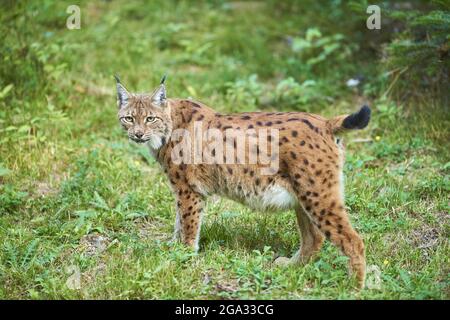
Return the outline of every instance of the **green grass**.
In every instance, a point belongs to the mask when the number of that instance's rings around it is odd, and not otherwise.
[[[65,28],[66,8],[71,2],[36,1],[25,4],[6,4],[0,15],[2,36],[0,76],[0,299],[106,298],[119,299],[234,298],[295,299],[449,299],[449,216],[450,166],[449,143],[450,111],[431,98],[424,97],[402,104],[380,96],[390,84],[386,78],[376,76],[378,60],[354,44],[350,36],[334,38],[335,33],[350,34],[351,27],[336,27],[332,19],[340,19],[339,12],[329,15],[313,1],[307,1],[291,10],[274,2],[229,3],[215,1],[196,4],[181,1],[176,7],[168,1],[134,2],[117,1],[81,2],[82,29],[71,31]],[[229,201],[215,199],[209,202],[201,236],[200,251],[196,256],[179,244],[169,244],[174,222],[174,200],[166,178],[144,148],[129,142],[117,123],[113,73],[118,73],[132,91],[151,91],[164,73],[168,73],[167,88],[169,97],[194,97],[221,111],[276,110],[307,110],[329,116],[356,110],[362,100],[368,99],[373,107],[373,118],[368,129],[347,135],[346,200],[353,224],[365,240],[368,265],[380,271],[381,285],[358,292],[346,272],[346,260],[330,243],[325,245],[317,260],[302,267],[277,268],[271,263],[277,255],[292,255],[298,248],[299,242],[293,213],[263,215]],[[308,64],[308,60],[328,51],[312,40],[310,49],[300,54],[289,47],[287,37],[305,39],[306,29],[316,27],[321,30],[324,41],[338,48],[322,61]],[[365,97],[345,87],[345,81],[359,72],[371,79],[364,86]],[[78,269],[80,273],[80,287],[67,285]],[[91,246],[94,239],[101,242],[96,250]]]

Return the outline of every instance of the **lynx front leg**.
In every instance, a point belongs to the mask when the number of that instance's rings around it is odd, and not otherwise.
[[[175,222],[174,231],[171,242],[175,242],[181,239],[181,221],[180,214],[178,208],[177,209],[176,218]]]
[[[203,201],[201,196],[192,191],[187,191],[189,192],[184,192],[182,196],[178,198],[177,205],[177,216],[176,227],[175,231],[177,232],[177,225],[183,243],[197,251],[199,247],[198,242],[199,242],[200,234],[201,223],[203,211]]]

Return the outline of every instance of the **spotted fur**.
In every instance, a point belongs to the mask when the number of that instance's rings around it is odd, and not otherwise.
[[[202,103],[187,99],[166,99],[164,83],[152,94],[131,94],[118,82],[119,120],[131,139],[146,144],[167,175],[176,198],[176,217],[175,236],[188,246],[198,249],[198,245],[205,198],[213,194],[221,195],[248,205],[255,209],[272,211],[294,209],[302,238],[301,248],[290,262],[306,262],[319,251],[325,238],[340,248],[349,259],[351,270],[355,272],[360,285],[364,284],[365,270],[364,242],[351,225],[344,202],[343,172],[344,154],[344,145],[335,137],[335,133],[356,128],[360,129],[369,123],[370,109],[366,106],[353,115],[339,116],[329,120],[317,115],[300,112],[277,113],[255,112],[232,114],[220,114]],[[273,174],[261,174],[261,164],[236,163],[232,164],[174,163],[172,156],[177,143],[172,134],[174,130],[182,128],[194,134],[194,122],[200,122],[203,129],[216,129],[224,132],[228,129],[245,129],[272,128],[278,131],[278,153],[279,166]],[[243,160],[248,160],[250,153],[260,153],[258,149],[246,145],[246,153]],[[224,141],[229,148],[236,148],[236,140]],[[208,150],[213,156],[217,150]]]

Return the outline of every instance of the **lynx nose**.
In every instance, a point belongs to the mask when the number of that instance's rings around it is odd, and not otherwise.
[[[143,135],[143,133],[142,133],[138,132],[140,133],[135,133],[135,136],[139,139],[141,139]]]

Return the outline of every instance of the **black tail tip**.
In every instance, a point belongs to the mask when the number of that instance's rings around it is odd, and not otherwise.
[[[371,109],[366,105],[364,105],[359,111],[350,115],[344,119],[343,124],[342,126],[347,129],[361,129],[365,128],[368,124],[370,120],[371,113]]]

